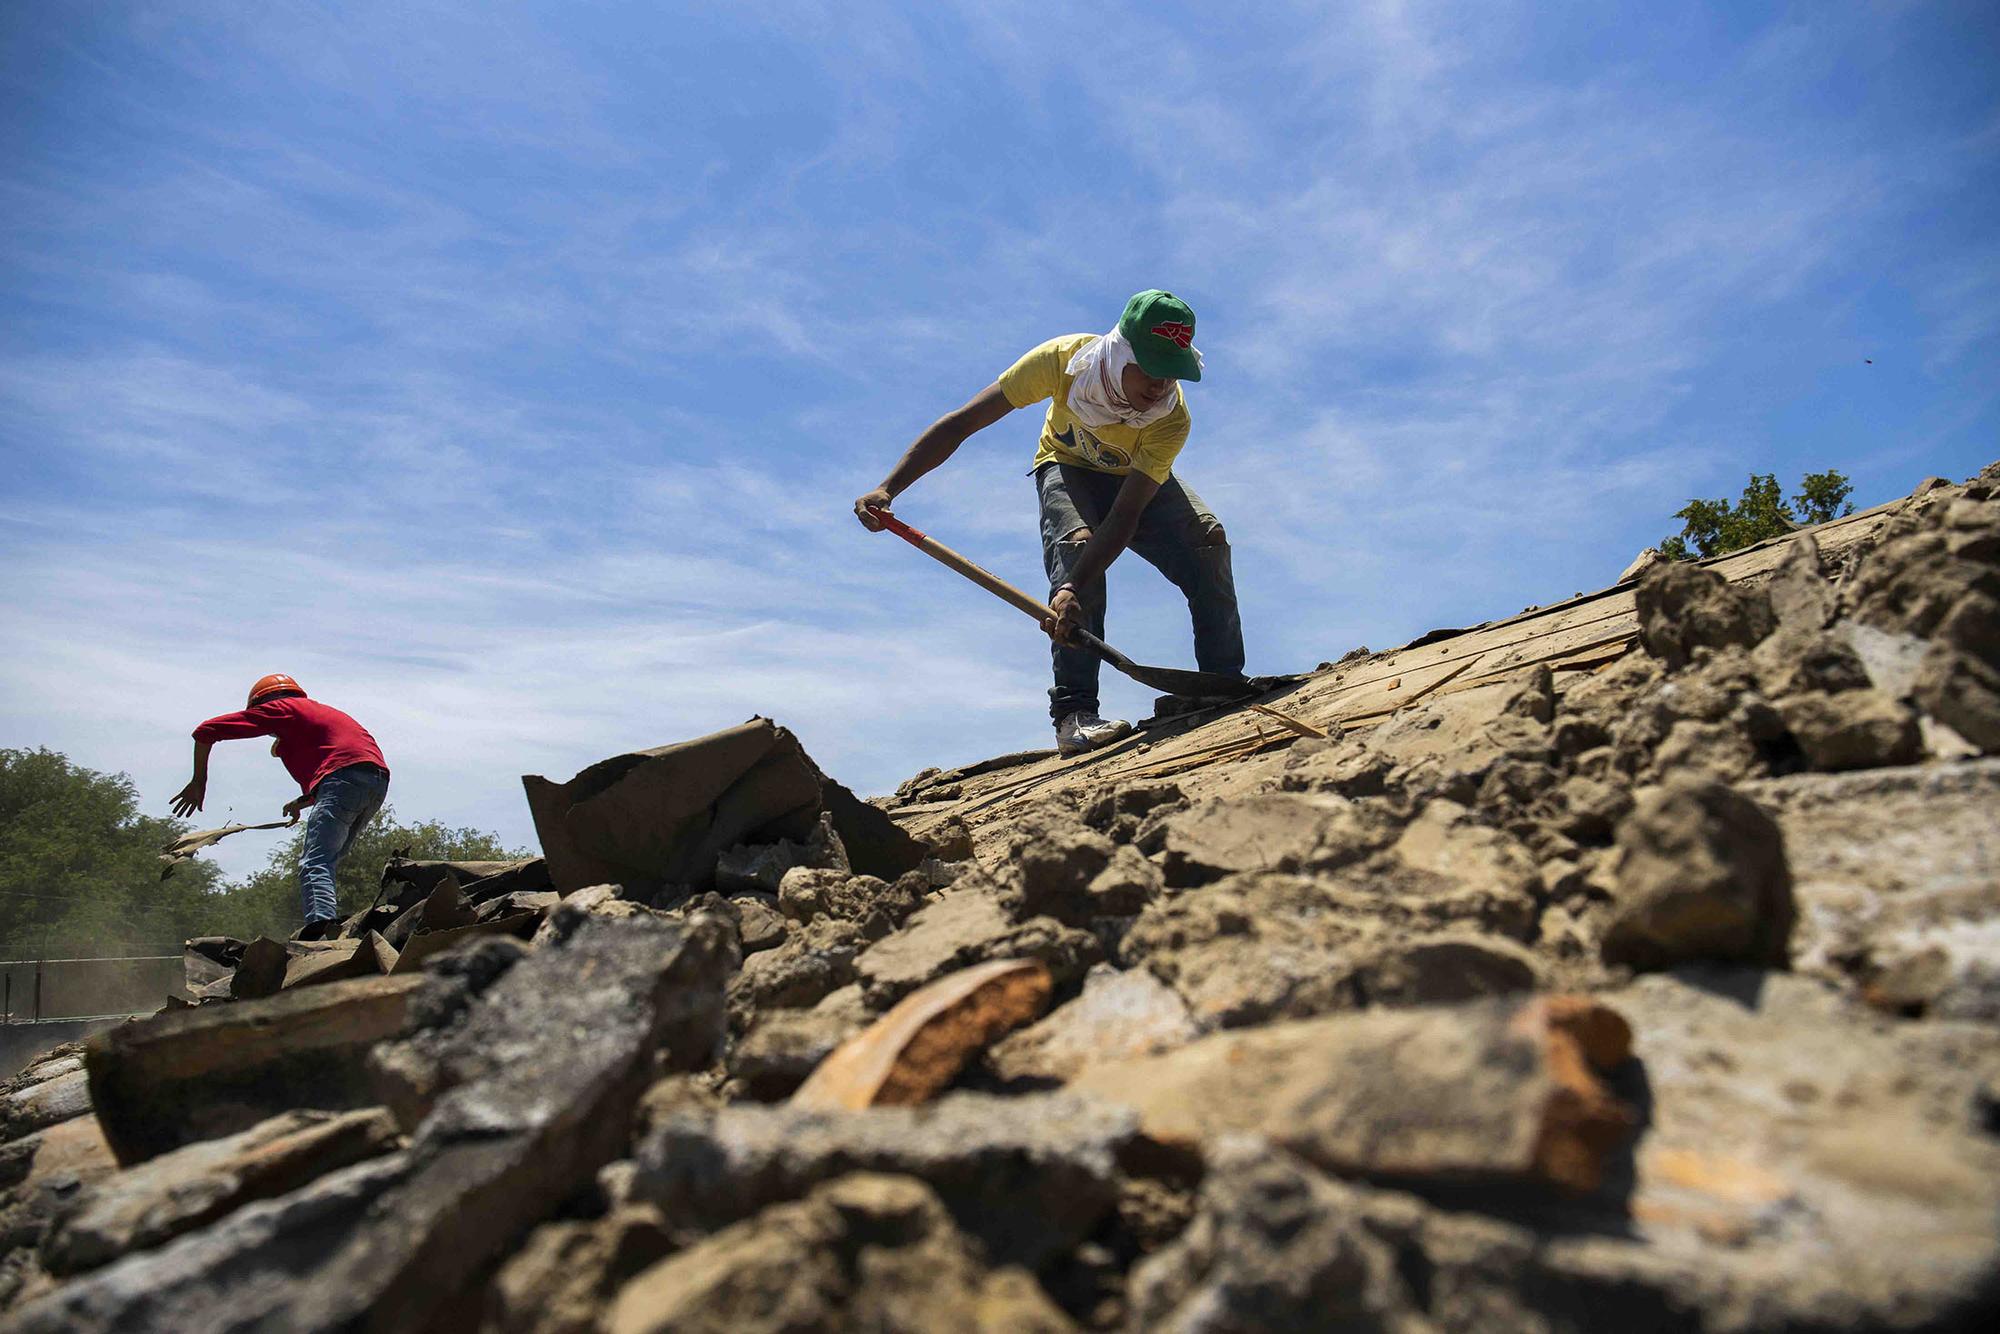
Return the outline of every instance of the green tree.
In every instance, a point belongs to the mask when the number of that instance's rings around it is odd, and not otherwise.
[[[178,952],[183,938],[200,930],[224,899],[219,868],[199,861],[181,866],[170,879],[161,880],[160,848],[188,828],[182,821],[139,814],[137,792],[128,777],[97,772],[72,763],[60,753],[39,749],[0,749],[0,957],[84,957]]]
[[[376,898],[384,865],[398,852],[419,860],[509,860],[532,856],[532,852],[505,848],[494,835],[470,827],[452,828],[434,820],[405,824],[396,819],[393,807],[386,805],[357,836],[336,870],[335,889],[339,915],[344,917],[365,907]],[[228,903],[207,932],[247,939],[259,935],[286,936],[302,921],[297,868],[306,828],[302,820],[297,832],[273,850],[265,866],[231,889]]]
[[[1673,516],[1684,522],[1682,533],[1663,539],[1657,549],[1666,559],[1684,561],[1724,554],[1789,532],[1802,525],[1822,523],[1853,512],[1850,480],[1836,470],[1804,474],[1800,490],[1787,505],[1774,474],[1753,474],[1734,506],[1726,499],[1692,499]]]

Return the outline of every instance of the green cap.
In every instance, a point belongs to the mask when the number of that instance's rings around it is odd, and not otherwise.
[[[1201,380],[1200,360],[1192,344],[1196,318],[1188,305],[1168,292],[1155,289],[1136,293],[1127,304],[1118,324],[1119,331],[1133,348],[1137,364],[1148,376],[1190,381]]]

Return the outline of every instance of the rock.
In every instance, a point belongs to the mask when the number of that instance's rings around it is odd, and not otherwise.
[[[1035,961],[1000,960],[977,965],[932,982],[905,997],[892,1010],[832,1053],[793,1095],[792,1104],[802,1108],[858,1110],[875,1106],[912,1105],[930,1100],[995,1039],[1039,1016],[1047,1003],[1052,984],[1047,967]]]
[[[775,1203],[797,1198],[821,1183],[853,1171],[891,1172],[919,1177],[935,1190],[962,1225],[1000,1259],[1035,1265],[1076,1245],[1110,1212],[1117,1198],[1118,1158],[1135,1145],[1135,1120],[1130,1112],[1058,1093],[1002,1098],[960,1092],[919,1107],[876,1107],[863,1112],[831,1112],[787,1106],[733,1105],[709,1116],[686,1114],[668,1118],[641,1145],[634,1197],[658,1204],[673,1226],[693,1236],[727,1226]]]
[[[1777,700],[1807,692],[1839,692],[1866,688],[1872,683],[1864,663],[1847,636],[1835,631],[1821,630],[1807,633],[1785,628],[1760,643],[1751,655],[1758,685],[1765,696]]]
[[[220,1217],[246,1203],[287,1193],[326,1173],[392,1150],[398,1138],[393,1120],[379,1108],[346,1113],[288,1112],[238,1134],[192,1144],[156,1157],[87,1188],[64,1209],[42,1248],[44,1266],[53,1274],[70,1274],[102,1265],[132,1251],[148,1249]]]
[[[489,1286],[484,1327],[496,1334],[597,1334],[599,1317],[625,1283],[669,1254],[673,1248],[663,1219],[652,1205],[634,1205],[617,1208],[599,1220],[547,1224],[532,1231],[523,1247],[504,1263]]]
[[[650,1268],[626,1286],[602,1324],[608,1334],[714,1331],[741,1334],[816,1329],[849,1329],[926,1334],[935,1330],[1068,1331],[1075,1328],[1025,1271],[990,1271],[929,1188],[907,1177],[857,1172],[820,1186],[804,1200],[776,1206]]]
[[[28,1082],[8,1093],[0,1110],[0,1140],[13,1139],[54,1124],[87,1114],[93,1109],[87,1074],[78,1068],[50,1078]]]
[[[1606,962],[1654,970],[1698,959],[1751,962],[1774,967],[1786,966],[1795,913],[1783,836],[1769,815],[1753,802],[1721,784],[1691,780],[1647,792],[1618,831],[1615,910],[1601,947]]]
[[[715,874],[716,888],[727,894],[754,891],[776,894],[785,875],[797,867],[823,869],[845,875],[854,874],[844,847],[832,827],[830,817],[822,812],[809,837],[801,843],[783,839],[767,844],[741,844],[725,850],[718,857]]]
[[[624,1148],[632,1110],[663,1044],[670,1062],[704,1059],[720,1026],[722,977],[733,960],[733,939],[721,923],[701,917],[684,928],[646,921],[610,922],[585,918],[560,940],[526,954],[440,1027],[419,1026],[383,1053],[397,1085],[396,1107],[423,1115],[408,1149],[345,1169],[279,1199],[243,1208],[201,1231],[72,1281],[16,1316],[22,1331],[154,1328],[420,1328],[557,1202],[582,1189]],[[294,994],[317,998],[350,982]]]
[[[737,918],[739,942],[745,955],[776,947],[784,943],[787,937],[785,919],[769,904],[759,897],[743,896],[732,900]]]
[[[718,918],[701,915],[681,929],[651,921],[581,920],[568,937],[525,954],[481,990],[466,1011],[426,1025],[420,1015],[396,1041],[380,1045],[370,1060],[376,1087],[403,1127],[416,1131],[456,1088],[495,1089],[526,1078],[526,1065],[567,1045],[575,1054],[577,1078],[595,1066],[607,1088],[572,1092],[622,1100],[628,1108],[644,1086],[615,1092],[632,1067],[690,1069],[709,1064],[723,1033],[722,979],[735,961],[730,932]]]
[[[1002,893],[989,885],[956,887],[914,914],[899,932],[873,944],[855,960],[855,970],[871,1007],[883,1008],[945,973],[993,958],[1033,958],[1048,966],[1057,986],[1078,978],[1103,952],[1095,937],[1042,916],[1017,925],[1011,919]]]
[[[1689,665],[1698,649],[1718,649],[1730,646],[1750,649],[1771,632],[1775,623],[1769,602],[1762,590],[1733,586],[1716,573],[1684,562],[1669,562],[1648,572],[1640,581],[1635,594],[1641,644],[1672,671]]]
[[[810,1007],[855,980],[854,962],[865,941],[860,927],[849,921],[828,917],[817,918],[804,928],[790,934],[784,945],[750,955],[728,990],[732,1013],[742,1014],[771,1009]]]
[[[1088,972],[1081,994],[1040,1021],[1002,1040],[987,1054],[987,1064],[1001,1079],[1065,1082],[1090,1064],[1147,1055],[1181,1046],[1199,1036],[1191,1016],[1178,995],[1141,968],[1121,972],[1101,963]]]
[[[1359,1221],[1351,1193],[1282,1150],[1249,1136],[1224,1136],[1211,1151],[1195,1220],[1171,1245],[1143,1261],[1132,1273],[1130,1328],[1172,1334],[1230,1330],[1276,1332],[1393,1328],[1417,1313],[1394,1266],[1395,1254]]]
[[[242,957],[230,979],[229,992],[236,999],[256,999],[275,995],[282,987],[291,956],[283,943],[264,936],[246,944]]]
[[[800,868],[787,873],[778,890],[779,911],[790,920],[806,924],[825,917],[856,923],[867,940],[881,939],[902,924],[924,902],[925,890],[918,877],[904,877],[891,884],[872,876],[854,876],[817,868]]]
[[[1070,925],[1085,925],[1098,912],[1088,888],[1109,865],[1118,847],[1110,838],[1084,826],[1066,813],[1040,812],[1024,821],[1009,840],[1008,859],[1017,873],[1023,916],[1048,915]]]
[[[781,1009],[760,1015],[750,1029],[734,1043],[727,1059],[727,1068],[737,1092],[754,1101],[777,1101],[789,1097],[829,1055],[870,1021],[858,986],[849,985],[831,994],[810,1009]]]
[[[1342,797],[1274,793],[1256,797],[1211,801],[1171,816],[1165,826],[1163,871],[1168,885],[1183,886],[1206,884],[1230,874],[1247,871],[1296,871],[1332,868],[1362,858],[1386,841],[1387,831]],[[1091,870],[1091,876],[1109,860],[1108,842],[1104,860]]]
[[[1629,1031],[1617,1014],[1580,998],[1557,997],[1335,1016],[1211,1036],[1173,1053],[1090,1068],[1070,1086],[1077,1092],[1137,1111],[1144,1134],[1162,1143],[1194,1147],[1229,1133],[1259,1134],[1332,1173],[1434,1182],[1547,1182],[1576,1192],[1596,1189],[1611,1151],[1627,1138],[1634,1119],[1591,1070],[1617,1068],[1629,1055]]]
[[[57,1216],[83,1192],[118,1172],[118,1164],[94,1116],[83,1115],[60,1122],[0,1146],[0,1285],[0,1311],[28,1289],[50,1283],[37,1260],[38,1249]]]
[[[1800,774],[1753,784],[1745,792],[1773,814],[1783,834],[1799,915],[1793,966],[1845,984],[1878,985],[1883,974],[1918,968],[1915,960],[1943,957],[1946,976],[1924,983],[1923,1009],[1933,1017],[2000,1023],[2000,945],[1990,929],[2000,878],[2000,842],[1990,836],[1995,808],[2000,808],[2000,759],[1951,764],[1833,774]]]
[[[1779,566],[1763,587],[1777,626],[1783,631],[1811,633],[1821,630],[1832,620],[1837,607],[1837,593],[1826,575],[1825,565],[1816,539],[1810,534],[1801,534],[1788,543]]]
[[[1140,912],[1159,895],[1164,883],[1164,877],[1158,865],[1130,845],[1126,844],[1117,847],[1104,867],[1086,886],[1085,896],[1093,917],[1130,917]]]
[[[1913,763],[1921,756],[1922,748],[1916,716],[1905,706],[1874,689],[1849,689],[1837,694],[1817,693],[1797,695],[1780,703],[1781,715],[1812,767],[1826,772]]]
[[[1534,898],[1539,881],[1534,858],[1519,841],[1502,831],[1480,824],[1463,805],[1443,799],[1430,801],[1395,841],[1392,852],[1403,865],[1446,881],[1462,904],[1461,915],[1482,921],[1521,939],[1533,930]]]
[[[377,1102],[365,1068],[368,1050],[403,1027],[412,997],[424,984],[423,977],[377,977],[314,986],[260,1000],[165,1013],[125,1024],[90,1038],[86,1058],[91,1095],[106,1136],[122,1162],[130,1165],[197,1140],[246,1130],[272,1116],[296,1109],[348,1110]]]
[[[1119,947],[1121,963],[1143,966],[1180,996],[1198,1028],[1243,1026],[1282,1017],[1300,1017],[1352,1006],[1359,1001],[1350,975],[1357,944],[1372,935],[1363,912],[1329,885],[1300,876],[1253,874],[1234,876],[1196,891],[1164,897],[1144,909]]]
[[[951,815],[928,833],[925,840],[929,846],[933,857],[942,862],[970,861],[974,855],[973,834],[962,817]]]
[[[1462,1002],[1482,997],[1537,990],[1541,982],[1541,968],[1532,952],[1504,938],[1457,934],[1402,941],[1389,945],[1355,969],[1355,980],[1365,1003],[1372,1005],[1419,1005]]]

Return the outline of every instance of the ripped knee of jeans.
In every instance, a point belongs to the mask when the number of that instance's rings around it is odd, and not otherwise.
[[[1226,531],[1219,521],[1211,519],[1197,520],[1195,535],[1196,545],[1204,547],[1226,547],[1228,544]]]

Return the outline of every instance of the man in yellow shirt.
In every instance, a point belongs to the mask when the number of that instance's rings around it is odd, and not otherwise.
[[[1191,421],[1179,382],[1201,379],[1201,356],[1193,346],[1195,314],[1170,293],[1153,289],[1133,296],[1111,333],[1062,335],[1033,348],[981,393],[922,432],[880,486],[855,501],[856,517],[873,532],[882,528],[871,512],[889,509],[896,496],[946,461],[967,438],[1018,408],[1049,400],[1032,469],[1040,501],[1042,547],[1051,590],[1054,685],[1049,694],[1059,750],[1072,755],[1129,734],[1131,724],[1098,716],[1098,659],[1066,641],[1075,627],[1104,635],[1104,571],[1129,546],[1186,594],[1192,615],[1197,665],[1204,672],[1241,676],[1244,653],[1227,536],[1213,512],[1171,470],[1187,439]]]

